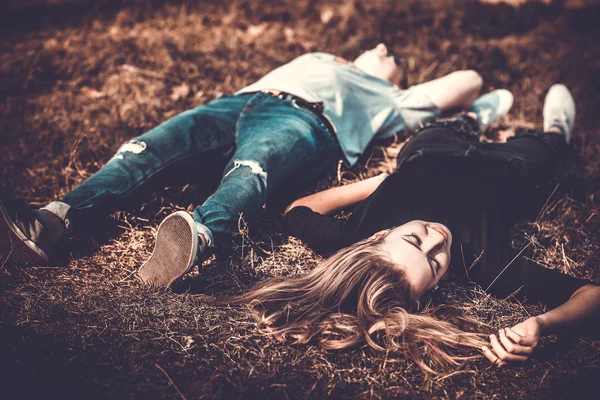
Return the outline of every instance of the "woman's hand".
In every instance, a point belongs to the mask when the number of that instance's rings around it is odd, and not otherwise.
[[[532,317],[512,327],[502,328],[497,336],[493,334],[490,337],[491,350],[487,345],[482,348],[484,354],[490,362],[501,367],[516,362],[521,362],[527,360],[536,348],[542,333],[543,325],[542,321],[537,317]]]
[[[516,361],[524,361],[530,357],[537,345],[541,334],[568,332],[570,334],[582,332],[597,323],[600,313],[600,285],[586,284],[575,291],[568,301],[558,307],[543,314],[528,319],[510,328],[505,328],[500,331],[498,336],[490,335],[491,348],[485,345],[482,349],[489,361],[499,366],[503,366]]]

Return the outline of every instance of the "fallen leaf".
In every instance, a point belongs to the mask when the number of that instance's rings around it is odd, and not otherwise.
[[[58,46],[58,42],[56,39],[52,38],[46,41],[45,41],[43,45],[45,49],[52,49],[57,47]]]
[[[264,32],[267,26],[267,24],[265,23],[261,23],[263,24],[249,26],[247,30],[247,35],[251,37],[251,38],[255,38],[260,35]]]
[[[105,93],[86,86],[85,86],[81,88],[81,93],[85,96],[91,99],[97,99],[105,97]]]
[[[172,90],[170,97],[173,101],[177,101],[184,98],[188,97],[190,90],[189,86],[187,84],[183,83],[183,84],[173,87]]]
[[[320,15],[321,22],[326,25],[329,21],[330,22],[334,15],[334,13],[332,9],[327,8],[322,11]]]
[[[295,36],[295,32],[292,28],[286,27],[284,30],[284,34],[287,42],[291,43],[294,42]]]
[[[193,338],[190,336],[185,336],[184,339],[185,339],[185,343],[184,348],[185,350],[189,350],[195,342]]]

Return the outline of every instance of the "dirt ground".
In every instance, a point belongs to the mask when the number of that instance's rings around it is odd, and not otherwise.
[[[350,58],[382,41],[404,59],[404,87],[439,77],[457,69],[472,68],[482,73],[485,89],[508,88],[516,95],[512,112],[501,121],[501,128],[541,127],[541,103],[550,84],[561,81],[571,89],[577,104],[577,126],[566,166],[558,173],[558,187],[538,221],[515,226],[515,241],[535,237],[536,260],[545,265],[579,277],[600,281],[600,219],[599,210],[600,178],[600,6],[593,1],[504,3],[463,0],[396,1],[227,0],[218,2],[109,0],[11,2],[0,10],[0,185],[37,207],[62,196],[103,166],[123,141],[142,133],[169,117],[249,84],[270,70],[308,51],[323,51]],[[600,335],[592,334],[577,338],[546,337],[533,360],[505,370],[494,368],[482,357],[439,375],[427,375],[400,357],[359,348],[342,352],[326,352],[315,346],[285,346],[259,335],[244,309],[210,306],[200,295],[233,294],[270,275],[294,275],[312,268],[320,257],[282,231],[280,211],[296,192],[272,200],[256,228],[241,227],[238,246],[230,258],[211,260],[172,291],[146,289],[133,276],[142,261],[150,255],[158,223],[173,210],[194,210],[216,185],[201,171],[189,185],[169,187],[149,197],[143,205],[116,214],[86,237],[75,239],[59,250],[51,267],[18,268],[6,265],[0,272],[0,386],[1,398],[288,398],[593,398],[600,375]],[[442,295],[482,321],[499,328],[542,311],[542,306],[489,297],[477,286],[445,285]],[[373,147],[359,165],[319,184],[319,188],[347,183],[392,168],[400,144]]]

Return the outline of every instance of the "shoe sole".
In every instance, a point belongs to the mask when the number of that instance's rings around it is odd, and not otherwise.
[[[8,264],[12,265],[43,266],[47,266],[49,258],[45,252],[32,241],[26,237],[16,225],[10,216],[2,201],[0,199],[0,267]]]
[[[194,222],[191,216],[185,212],[180,211],[172,214],[162,221],[158,229],[154,250],[149,259],[142,265],[138,271],[138,275],[145,284],[155,287],[169,287],[178,280],[194,266],[194,262],[198,251],[198,237],[195,233],[195,227]]]

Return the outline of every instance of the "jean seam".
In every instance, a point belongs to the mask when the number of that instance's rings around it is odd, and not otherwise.
[[[321,148],[314,153],[306,156],[302,158],[302,160],[297,163],[297,168],[295,168],[291,171],[289,175],[292,175],[297,172],[301,170],[306,166],[304,165],[310,164],[311,159],[312,160],[321,158],[321,155],[329,152],[332,150],[337,150],[334,145],[332,148],[327,147],[325,148]],[[337,155],[336,158],[340,158]]]

